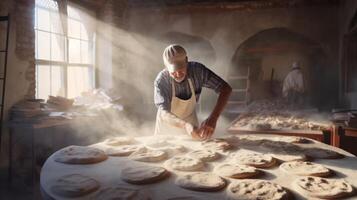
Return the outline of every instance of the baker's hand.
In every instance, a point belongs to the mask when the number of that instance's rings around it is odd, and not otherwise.
[[[210,117],[209,117],[201,123],[201,125],[199,129],[199,134],[201,138],[205,140],[210,138],[213,134],[215,130],[216,126],[217,119]]]
[[[198,129],[194,129],[196,128],[190,123],[186,123],[185,125],[185,129],[188,134],[195,140],[202,140],[202,139],[199,134]]]

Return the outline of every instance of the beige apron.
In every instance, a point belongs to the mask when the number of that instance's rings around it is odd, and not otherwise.
[[[172,91],[171,109],[170,112],[179,118],[187,122],[192,124],[194,126],[198,126],[198,122],[197,115],[195,110],[196,104],[196,99],[195,92],[191,79],[188,79],[189,85],[191,92],[191,97],[187,100],[183,100],[179,98],[176,97],[175,93],[175,89],[173,81],[171,81]],[[161,109],[158,109],[156,120],[155,135],[168,135],[179,136],[186,135],[188,134],[185,129],[186,128],[179,128],[168,123],[162,119],[161,114]]]

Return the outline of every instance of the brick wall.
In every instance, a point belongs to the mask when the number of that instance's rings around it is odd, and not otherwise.
[[[26,95],[25,93],[25,98],[34,98],[35,96],[36,83],[35,70],[35,43],[34,20],[34,10],[35,0],[16,0],[15,13],[16,13],[15,17],[16,27],[16,54],[18,57],[20,59],[27,62],[25,74],[25,80],[28,81],[28,89]]]

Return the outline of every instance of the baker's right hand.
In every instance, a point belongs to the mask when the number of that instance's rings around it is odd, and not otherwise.
[[[194,127],[191,123],[186,123],[185,125],[185,129],[188,134],[189,135],[195,140],[201,140],[204,139],[200,136],[199,131],[199,130]]]

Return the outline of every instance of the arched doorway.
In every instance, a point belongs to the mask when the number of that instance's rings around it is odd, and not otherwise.
[[[307,91],[306,93],[308,102],[312,105],[317,106],[323,93],[323,81],[324,73],[321,69],[326,66],[326,56],[320,44],[298,33],[296,33],[285,28],[272,28],[257,33],[243,42],[237,49],[232,59],[227,79],[232,86],[234,91],[231,97],[228,109],[235,107],[240,104],[246,105],[255,100],[277,98],[281,97],[281,90],[283,81],[285,77],[289,72],[294,61],[299,61],[304,75]],[[249,77],[245,78],[249,73]]]

